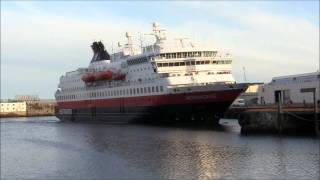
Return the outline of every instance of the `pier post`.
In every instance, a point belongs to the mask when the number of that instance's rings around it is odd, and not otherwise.
[[[319,122],[318,115],[316,94],[316,88],[303,88],[305,89],[301,89],[302,94],[303,93],[312,92],[313,94],[314,110],[314,122],[316,136],[317,134],[319,137],[320,133]]]
[[[278,110],[277,125],[277,129],[279,134],[283,133],[282,132],[282,118],[283,114],[282,105],[282,94],[281,92],[279,93],[277,99],[278,97]]]
[[[313,93],[314,105],[314,109],[315,125],[315,131],[316,135],[320,136],[319,120],[318,117],[318,110],[316,96],[316,88],[315,88]]]

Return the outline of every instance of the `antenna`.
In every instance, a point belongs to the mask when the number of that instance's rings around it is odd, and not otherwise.
[[[246,74],[245,67],[243,67],[243,74],[244,82],[247,82]]]
[[[112,40],[112,54],[114,54],[114,44]]]
[[[190,38],[175,38],[175,40],[179,40],[183,49],[184,46],[184,40],[188,39]]]
[[[139,39],[140,43],[141,53],[143,53],[143,33],[139,32],[140,36]]]

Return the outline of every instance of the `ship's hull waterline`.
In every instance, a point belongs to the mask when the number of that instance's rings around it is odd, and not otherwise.
[[[168,121],[172,120],[185,121],[193,121],[218,123],[219,118],[244,89],[243,87],[234,89],[215,91],[195,92],[176,94],[172,94],[153,96],[130,97],[122,98],[110,99],[88,100],[68,102],[58,103],[58,108],[55,115],[60,119],[64,121],[98,122],[124,123],[136,120]]]

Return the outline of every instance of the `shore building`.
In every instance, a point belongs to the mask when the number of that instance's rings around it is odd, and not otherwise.
[[[258,89],[258,104],[275,104],[277,101],[279,95],[281,95],[282,101],[285,104],[310,104],[314,103],[314,98],[312,92],[306,92],[303,90],[314,90],[315,88],[316,99],[319,100],[319,96],[320,94],[319,90],[320,86],[320,71],[317,72],[286,76],[274,77],[270,83],[266,84],[260,85]]]
[[[27,103],[25,102],[1,102],[0,105],[1,109],[0,114],[2,116],[10,115],[21,116],[25,116],[27,113]]]

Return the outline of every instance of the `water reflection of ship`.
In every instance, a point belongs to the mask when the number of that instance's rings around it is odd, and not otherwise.
[[[98,131],[96,126],[88,126],[86,131],[90,132],[87,141],[91,147],[101,153],[105,153],[109,155],[114,155],[126,160],[128,164],[128,168],[137,169],[148,172],[142,176],[146,178],[149,174],[151,179],[157,177],[167,179],[201,178],[208,179],[225,177],[229,177],[229,174],[220,173],[231,169],[230,177],[234,177],[234,172],[243,169],[243,165],[248,159],[250,152],[246,148],[234,146],[229,146],[224,144],[216,145],[212,145],[205,136],[201,135],[198,137],[192,136],[188,137],[189,132],[183,132],[178,129],[158,128],[131,125],[129,126],[124,125],[115,127],[115,131],[109,124],[107,132],[101,125]],[[209,133],[207,138],[213,139]],[[125,134],[122,133],[122,127]],[[220,138],[215,140],[221,141]]]

